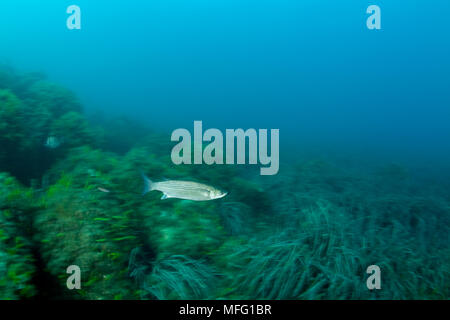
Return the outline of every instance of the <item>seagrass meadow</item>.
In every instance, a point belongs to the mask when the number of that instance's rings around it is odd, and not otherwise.
[[[450,176],[448,170],[434,174],[391,163],[380,165],[347,162],[337,158],[298,157],[282,165],[276,176],[259,176],[258,169],[247,166],[174,165],[170,160],[171,142],[167,135],[123,117],[87,116],[74,92],[50,81],[43,74],[20,72],[2,65],[0,74],[0,299],[448,299],[450,286]],[[229,194],[223,199],[203,202],[175,199],[161,200],[159,192],[142,195],[141,170],[156,180],[165,178],[201,181],[227,190]],[[382,271],[381,290],[368,290],[366,268],[377,264]],[[81,290],[68,290],[66,268],[75,264],[81,268]],[[48,136],[65,137],[60,146],[52,148],[45,145]]]

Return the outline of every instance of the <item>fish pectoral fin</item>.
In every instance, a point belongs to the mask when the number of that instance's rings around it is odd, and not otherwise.
[[[161,200],[165,200],[165,199],[169,198],[167,194],[163,194],[161,198]]]

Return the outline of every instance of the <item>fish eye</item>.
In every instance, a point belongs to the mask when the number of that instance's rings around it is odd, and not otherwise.
[[[214,193],[213,195],[213,191],[203,191],[202,194],[207,197],[213,197]]]

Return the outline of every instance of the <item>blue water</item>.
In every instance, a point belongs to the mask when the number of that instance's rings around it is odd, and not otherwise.
[[[126,1],[47,1],[3,0],[0,6],[0,58],[23,70],[44,71],[52,80],[68,86],[81,98],[87,110],[102,110],[107,113],[124,114],[144,121],[154,127],[171,131],[179,127],[192,128],[193,120],[203,120],[205,127],[234,128],[281,128],[281,141],[305,149],[351,151],[397,159],[444,163],[450,159],[450,58],[450,26],[446,21],[446,14],[450,9],[449,1],[375,1],[382,9],[382,30],[368,30],[366,26],[366,8],[374,1],[251,1],[247,0],[193,1],[166,0],[146,2],[134,0]],[[66,8],[74,2],[82,9],[82,30],[66,29]]]

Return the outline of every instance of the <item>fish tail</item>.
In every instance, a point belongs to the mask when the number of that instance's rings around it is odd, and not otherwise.
[[[141,171],[141,175],[144,181],[144,185],[143,194],[144,195],[149,192],[153,190],[153,182],[142,172]]]

